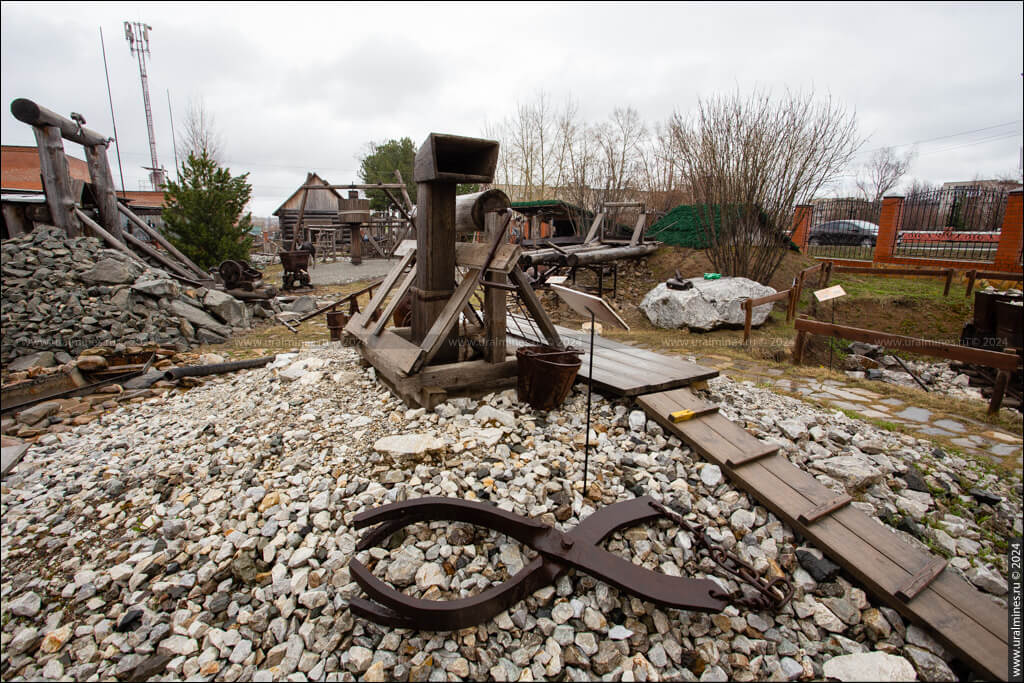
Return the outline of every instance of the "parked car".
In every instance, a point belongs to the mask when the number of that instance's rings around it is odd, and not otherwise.
[[[878,225],[868,221],[858,220],[837,220],[821,223],[811,227],[808,237],[808,244],[812,246],[823,245],[856,245],[864,247],[874,247],[876,243],[879,229]]]

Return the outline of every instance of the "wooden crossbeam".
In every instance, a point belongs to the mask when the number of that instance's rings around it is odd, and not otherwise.
[[[798,520],[803,524],[811,524],[836,511],[851,503],[853,499],[848,495],[843,494],[832,500],[814,507],[807,511],[798,515]]]
[[[935,558],[924,568],[908,579],[909,580],[894,593],[900,600],[909,601],[915,597],[942,573],[947,565],[947,561],[942,558]]]
[[[413,265],[391,299],[371,331],[371,335],[378,336],[383,330],[396,309],[400,304],[415,280],[417,273],[417,267]]]

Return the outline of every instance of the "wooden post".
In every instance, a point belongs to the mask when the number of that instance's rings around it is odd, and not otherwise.
[[[967,277],[967,284],[966,288],[965,297],[970,297],[974,287],[977,276],[977,270],[971,270],[966,273]]]
[[[997,414],[1001,405],[1009,379],[1010,373],[1005,370],[998,370],[996,379],[991,396],[987,414],[992,415]]]
[[[47,202],[54,225],[62,229],[70,238],[81,235],[80,223],[74,213],[75,201],[72,195],[70,176],[64,150],[60,129],[55,126],[34,126],[33,130],[37,143],[40,160],[40,170]]]
[[[819,273],[819,284],[818,288],[822,289],[826,287],[830,279],[832,273],[833,261],[822,262],[822,267]]]
[[[751,299],[747,299],[743,302],[744,314],[745,314],[743,343],[746,345],[749,344],[751,332],[752,320],[752,312],[753,308]]]
[[[505,361],[507,332],[506,327],[506,290],[496,287],[484,287],[484,318],[486,331],[485,338],[484,359],[490,363],[500,363]],[[485,216],[485,229],[488,242],[492,242],[501,229],[501,216],[496,212],[488,212]],[[489,282],[501,285],[507,284],[508,278],[504,273],[484,272],[484,279]]]
[[[117,207],[117,203],[111,169],[108,162],[106,145],[90,145],[84,147],[87,162],[93,187],[101,224],[117,239],[123,241],[120,216]]]
[[[300,204],[300,208],[296,223],[293,229],[292,242],[289,251],[294,251],[301,242],[301,228],[304,218],[304,213],[309,191],[307,186],[311,181],[313,174],[308,173],[306,181],[304,184],[302,198]]]
[[[807,339],[807,333],[803,330],[798,330],[793,349],[793,365],[799,365],[802,363],[804,351],[804,347]]]
[[[946,271],[944,291],[943,296],[948,297],[950,290],[955,270],[949,267]]]
[[[418,206],[416,220],[417,258],[417,275],[416,286],[412,289],[413,299],[412,342],[420,345],[454,291],[455,259],[455,184],[446,182],[418,183]],[[457,345],[444,343],[434,360],[445,362],[456,358]]]

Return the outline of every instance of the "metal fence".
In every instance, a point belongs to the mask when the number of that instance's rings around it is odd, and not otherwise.
[[[813,207],[807,239],[807,254],[818,257],[872,261],[878,235],[881,202],[856,199],[831,199],[816,202]]]
[[[895,235],[892,254],[896,256],[935,259],[953,259],[993,262],[998,246],[1007,200],[1007,192],[966,187],[947,189],[910,195],[905,198],[900,226]]]

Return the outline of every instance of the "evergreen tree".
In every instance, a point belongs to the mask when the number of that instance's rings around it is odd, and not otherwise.
[[[165,206],[163,218],[167,227],[167,237],[175,246],[202,268],[214,267],[224,260],[233,259],[247,260],[252,244],[251,213],[242,214],[251,197],[252,187],[247,181],[248,173],[232,178],[229,169],[221,168],[205,149],[198,153],[190,153],[180,170],[178,182],[168,181],[165,186]]]

